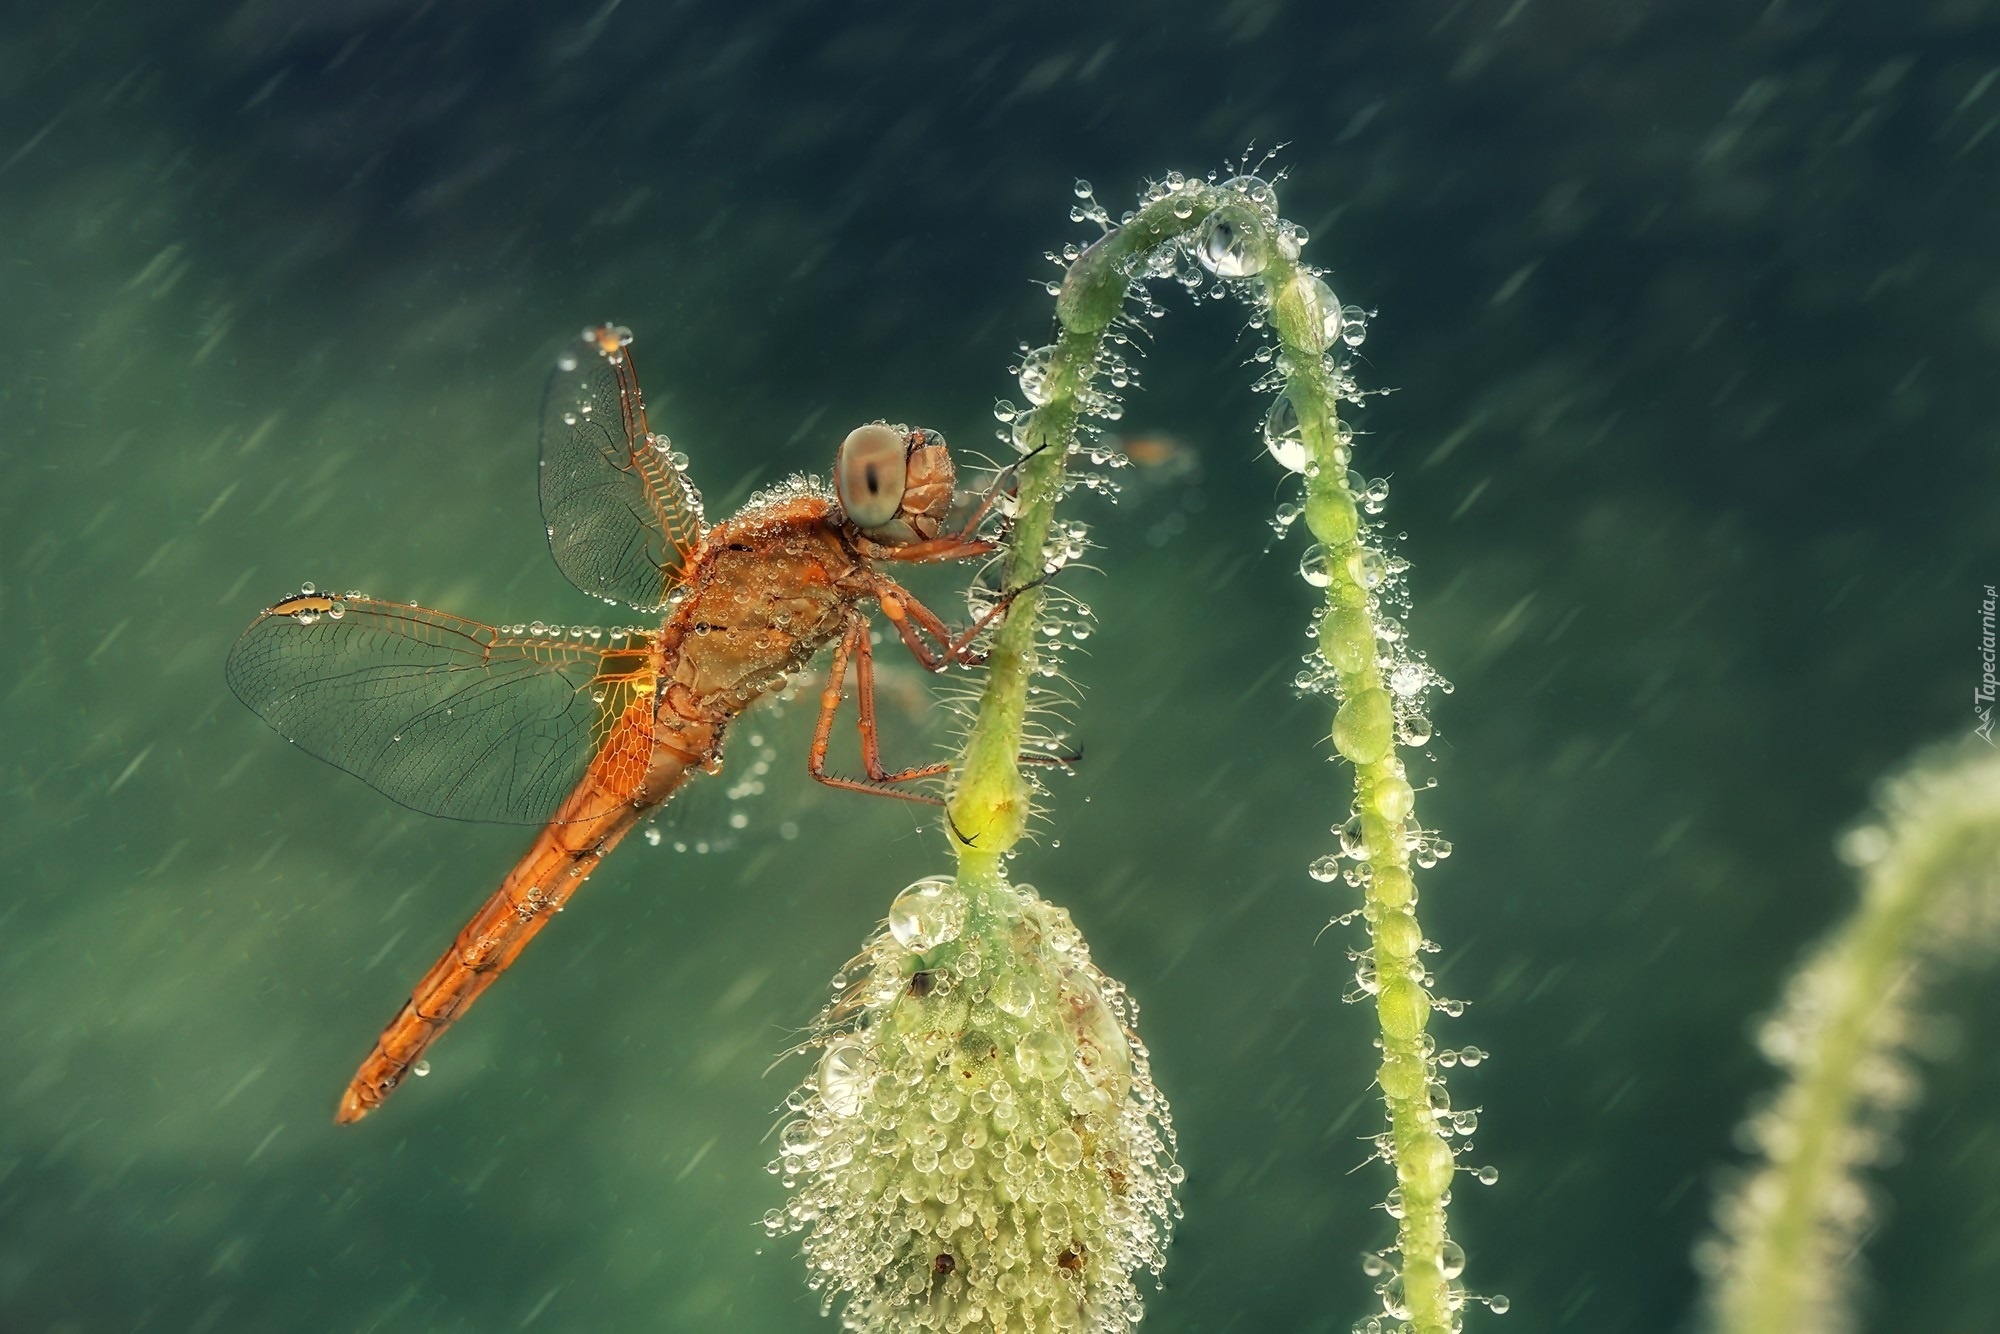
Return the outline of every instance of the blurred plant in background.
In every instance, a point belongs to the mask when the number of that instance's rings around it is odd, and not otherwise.
[[[1758,1044],[1788,1081],[1742,1128],[1763,1161],[1723,1196],[1717,1207],[1718,1234],[1701,1242],[1695,1257],[1709,1280],[1708,1320],[1720,1334],[1835,1334],[1855,1327],[1856,1258],[1879,1212],[1861,1170],[1897,1157],[1896,1126],[1921,1095],[1912,1057],[1922,1043],[1921,994],[1957,967],[1990,959],[2000,925],[2000,752],[1969,742],[1958,752],[1929,755],[1882,785],[1878,817],[1851,830],[1840,842],[1843,857],[1862,872],[1860,903],[1788,980],[1780,1008],[1760,1029]]]

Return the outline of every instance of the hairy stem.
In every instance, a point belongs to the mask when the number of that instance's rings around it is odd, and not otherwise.
[[[1085,250],[1068,271],[1058,302],[1059,335],[1038,389],[1039,405],[1014,425],[1017,446],[1032,454],[1020,467],[1017,509],[1002,575],[1006,589],[1023,588],[1053,572],[1047,555],[1056,505],[1108,335],[1125,303],[1136,256],[1198,225],[1208,210],[1177,216],[1170,200],[1147,208]],[[961,881],[969,885],[997,884],[1005,856],[1024,834],[1032,807],[1032,786],[1020,769],[1029,696],[1037,665],[1037,625],[1044,598],[1037,586],[1017,596],[991,645],[985,683],[948,810]]]
[[[1790,1072],[1790,1083],[1747,1127],[1765,1160],[1717,1210],[1723,1234],[1702,1245],[1697,1259],[1709,1273],[1710,1324],[1724,1334],[1820,1334],[1849,1328],[1852,1257],[1868,1230],[1870,1212],[1859,1171],[1892,1150],[1895,1120],[1916,1100],[1915,1080],[1906,1057],[1921,989],[1952,964],[1990,955],[2000,914],[2000,755],[1972,746],[1954,762],[1920,765],[1885,789],[1882,823],[1855,830],[1842,845],[1848,859],[1864,867],[1861,902],[1787,983],[1785,1001],[1759,1037],[1767,1056]]]
[[[1420,954],[1425,938],[1418,921],[1409,836],[1416,801],[1396,749],[1396,722],[1376,650],[1384,639],[1374,593],[1383,580],[1383,556],[1364,544],[1357,499],[1348,486],[1348,453],[1336,411],[1337,397],[1326,359],[1328,315],[1315,291],[1314,277],[1275,245],[1269,245],[1262,275],[1283,361],[1285,386],[1308,457],[1304,521],[1324,550],[1325,600],[1318,624],[1319,651],[1334,673],[1338,707],[1331,725],[1331,742],[1354,767],[1354,806],[1368,867],[1363,910],[1371,945],[1375,1004],[1383,1052],[1377,1078],[1386,1104],[1401,1211],[1397,1246],[1401,1254],[1400,1291],[1387,1285],[1384,1304],[1421,1334],[1444,1334],[1456,1328],[1458,1305],[1449,1283],[1462,1261],[1448,1266],[1445,1209],[1457,1166],[1434,1105],[1439,1085],[1426,1028],[1434,1006]]]

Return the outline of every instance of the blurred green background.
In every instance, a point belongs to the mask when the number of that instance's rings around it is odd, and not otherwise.
[[[1481,1330],[1676,1331],[1695,1295],[1689,1260],[1746,1102],[1770,1083],[1747,1038],[1793,960],[1852,897],[1831,845],[1880,774],[1922,743],[1971,730],[1981,586],[2000,579],[1993,360],[2000,347],[2000,7],[1986,1],[1640,5],[1563,0],[1341,5],[1255,0],[1196,5],[485,5],[247,1],[235,6],[48,6],[0,19],[0,850],[0,1331],[823,1329],[790,1240],[764,1239],[772,1115],[799,1070],[767,1072],[898,888],[948,864],[940,835],[914,808],[780,786],[737,849],[702,857],[632,841],[435,1056],[436,1073],[356,1129],[332,1127],[333,1100],[372,1036],[526,840],[523,831],[422,819],[289,748],[226,693],[220,663],[255,610],[309,578],[503,621],[603,619],[548,560],[536,505],[534,424],[548,359],[586,321],[629,322],[651,401],[718,509],[795,469],[823,469],[848,426],[884,415],[984,448],[1018,340],[1045,341],[1044,251],[1073,238],[1071,179],[1087,176],[1115,212],[1148,177],[1287,142],[1281,200],[1344,300],[1379,310],[1365,353],[1360,469],[1393,479],[1387,522],[1414,563],[1415,637],[1458,690],[1439,704],[1427,819],[1458,847],[1421,885],[1444,991],[1475,1002],[1443,1039],[1495,1054],[1452,1084],[1500,1184],[1458,1192],[1471,1285],[1514,1301]],[[1120,504],[1077,498],[1103,549],[1064,581],[1100,618],[1071,667],[1086,758],[1017,873],[1072,910],[1105,970],[1129,984],[1181,1133],[1187,1216],[1146,1323],[1164,1331],[1342,1331],[1374,1306],[1358,1257],[1390,1237],[1379,1164],[1352,1174],[1376,1125],[1368,1013],[1345,1005],[1348,891],[1305,876],[1345,804],[1319,735],[1327,706],[1292,696],[1310,594],[1266,520],[1290,486],[1261,452],[1241,315],[1173,298],[1122,433],[1176,439],[1198,472],[1132,475]],[[2000,1082],[1978,1041],[1996,1015],[1989,982],[1954,986],[1905,1161],[1884,1171],[1865,1328],[1981,1331],[2000,1266]],[[904,709],[899,753],[938,745]]]

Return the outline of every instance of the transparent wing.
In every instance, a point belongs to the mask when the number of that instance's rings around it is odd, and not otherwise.
[[[667,438],[650,432],[629,350],[630,330],[608,325],[585,331],[559,358],[546,390],[542,419],[541,503],[552,551],[560,570],[583,592],[645,611],[658,610],[702,537],[703,519],[700,497],[673,456]]]
[[[304,751],[348,771],[403,805],[431,814],[476,821],[542,824],[576,785],[595,755],[610,780],[597,810],[579,810],[565,818],[590,819],[638,788],[651,752],[650,707],[656,667],[650,633],[618,635],[609,643],[515,633],[432,610],[360,597],[301,594],[278,603],[252,623],[230,653],[225,674],[236,696]]]

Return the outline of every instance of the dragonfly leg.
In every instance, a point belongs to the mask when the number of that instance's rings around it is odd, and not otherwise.
[[[979,503],[961,526],[957,539],[968,542],[1002,495],[1012,496],[1018,494],[1019,473],[1020,467],[1050,446],[1045,442],[996,472],[994,479],[986,489]]]
[[[986,655],[972,651],[970,645],[977,635],[1006,609],[1019,594],[1048,580],[1046,575],[1005,594],[964,632],[954,638],[941,618],[893,581],[877,575],[876,598],[910,651],[926,669],[935,672],[954,662],[975,666],[983,664]],[[1018,758],[1021,764],[1073,767],[1083,759],[1081,748],[1054,753],[1022,753]],[[942,651],[932,649],[918,633],[919,629],[932,635],[943,646]],[[872,690],[864,686],[862,699],[872,704]],[[873,667],[865,658],[860,665],[865,676]]]
[[[871,781],[879,784],[894,785],[934,776],[949,771],[949,761],[911,767],[891,773],[881,765],[876,719],[872,648],[865,627],[857,637],[856,660],[858,727],[861,739],[864,767]]]
[[[871,557],[876,560],[918,564],[968,560],[993,554],[1001,548],[997,542],[987,539],[968,538],[962,534],[906,543],[898,546],[871,549]]]
[[[972,644],[982,631],[1007,610],[1017,596],[1046,581],[1047,575],[1004,593],[964,631],[955,636],[942,619],[907,590],[885,576],[876,575],[874,589],[876,599],[909,650],[928,671],[937,672],[952,664],[982,665],[986,656],[971,649]],[[941,649],[932,649],[917,632],[920,628],[938,641]]]
[[[940,798],[924,793],[899,790],[897,785],[940,774],[949,769],[948,763],[942,762],[891,773],[881,767],[875,727],[872,656],[867,640],[868,622],[858,614],[851,618],[833,654],[808,763],[809,774],[817,781],[836,788],[875,794],[930,805],[944,805]],[[865,780],[833,775],[826,770],[826,755],[850,660],[855,661],[859,689],[857,698],[865,766],[870,776]]]

